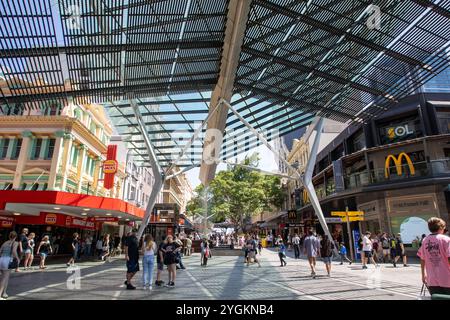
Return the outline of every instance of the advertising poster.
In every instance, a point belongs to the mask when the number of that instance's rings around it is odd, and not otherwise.
[[[358,242],[360,238],[360,234],[359,230],[354,230],[352,231],[353,237],[354,248],[355,256],[355,260],[360,260],[361,258],[360,250],[359,250],[358,246]]]
[[[422,234],[428,235],[429,233],[427,222],[428,219],[431,218],[431,215],[420,215],[416,216],[399,216],[391,217],[391,222],[392,232],[395,234],[400,233],[402,241],[406,244],[411,244],[421,238]]]

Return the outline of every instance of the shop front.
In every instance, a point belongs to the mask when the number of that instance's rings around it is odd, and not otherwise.
[[[83,241],[88,234],[95,239],[107,233],[113,235],[119,231],[119,222],[129,223],[142,220],[144,213],[142,209],[137,208],[130,204],[118,199],[53,191],[23,191],[9,190],[0,192],[0,240],[5,240],[9,232],[13,230],[20,233],[23,228],[28,228],[30,233],[35,233],[37,242],[47,235],[53,245],[56,241],[60,244],[58,253],[67,253],[71,251],[71,242],[74,232],[78,233]]]
[[[364,212],[364,220],[360,222],[361,227],[360,230],[363,234],[364,232],[369,231],[372,233],[377,234],[383,231],[381,227],[380,206],[379,200],[376,200],[364,203],[358,205],[358,211]]]
[[[436,194],[432,193],[426,194],[391,197],[386,198],[386,205],[391,233],[395,234],[400,233],[403,241],[406,246],[417,247],[417,243],[423,234],[429,235],[427,223],[428,219],[434,216],[440,217],[440,214],[438,208]]]

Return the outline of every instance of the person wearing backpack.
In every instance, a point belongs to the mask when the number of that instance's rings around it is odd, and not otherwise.
[[[331,276],[331,260],[333,253],[334,245],[332,241],[330,241],[327,235],[324,235],[323,238],[320,243],[320,253],[323,261],[324,261],[326,268],[328,278],[329,277]]]
[[[396,239],[394,235],[392,235],[389,240],[390,254],[392,264],[393,262],[394,267],[396,267],[395,258],[397,254],[396,255],[396,250],[397,244]]]

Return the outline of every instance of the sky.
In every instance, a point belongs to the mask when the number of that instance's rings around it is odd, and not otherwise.
[[[238,161],[243,160],[246,155],[252,155],[255,151],[259,153],[261,159],[258,167],[265,170],[265,171],[278,172],[278,167],[277,162],[273,153],[266,147],[266,146],[262,145],[258,147],[251,150],[246,153],[241,154],[237,157]],[[189,170],[186,174],[186,176],[189,180],[193,188],[197,187],[200,183],[199,177],[200,167]],[[226,170],[227,165],[223,163],[219,164],[216,172],[223,171],[221,170]],[[234,162],[234,159],[228,160]]]

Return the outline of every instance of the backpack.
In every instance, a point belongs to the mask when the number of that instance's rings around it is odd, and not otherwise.
[[[391,238],[393,239],[390,239],[390,247],[391,249],[395,249],[397,244],[397,242],[395,238]]]
[[[385,248],[389,248],[389,240],[386,238],[385,237],[382,241],[382,247]]]

